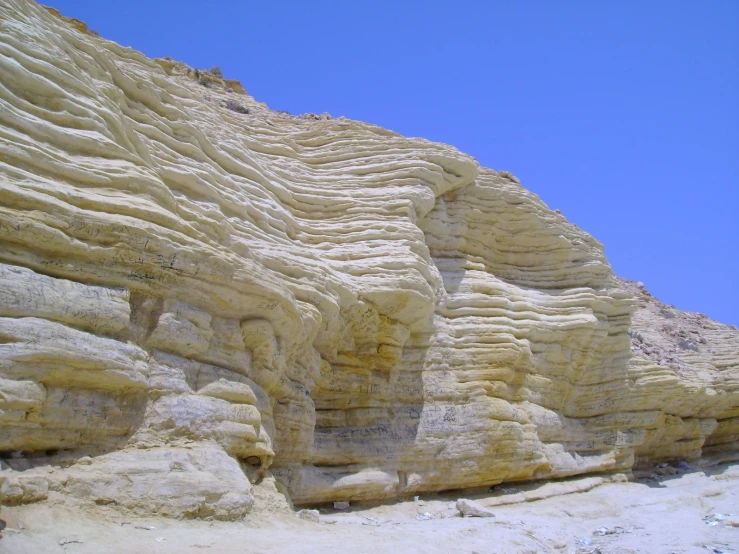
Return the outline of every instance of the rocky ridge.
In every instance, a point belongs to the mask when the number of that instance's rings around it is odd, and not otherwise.
[[[258,487],[286,492],[296,504],[387,499],[417,493],[588,473],[625,471],[639,464],[673,459],[722,461],[736,456],[739,431],[739,331],[659,304],[640,286],[616,279],[599,243],[528,192],[513,175],[485,168],[450,146],[405,137],[369,124],[326,116],[296,117],[272,111],[216,71],[199,71],[169,59],[155,60],[94,35],[27,0],[1,0],[0,5],[0,395],[0,501],[10,505],[66,495],[140,512],[182,517],[238,518],[269,498]]]

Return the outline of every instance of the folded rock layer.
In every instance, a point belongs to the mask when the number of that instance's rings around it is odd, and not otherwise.
[[[25,0],[1,0],[0,9],[0,449],[4,457],[0,495],[3,503],[30,502],[59,492],[144,513],[228,519],[244,516],[255,502],[253,484],[274,477],[297,504],[391,498],[415,493],[625,469],[656,460],[732,457],[739,433],[739,331],[662,305],[637,285],[617,280],[598,242],[549,208],[508,173],[489,170],[450,146],[409,138],[369,124],[326,116],[294,116],[272,111],[216,72],[198,71],[170,59],[154,60],[86,32],[84,24]]]

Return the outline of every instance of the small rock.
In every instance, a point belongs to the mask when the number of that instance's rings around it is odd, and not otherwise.
[[[152,526],[138,525],[133,526],[137,529],[148,530],[155,530],[156,528]]]
[[[433,515],[428,512],[424,512],[426,513],[416,515],[414,519],[421,521],[429,520],[433,519]]]
[[[164,537],[158,537],[155,539],[157,542],[161,542],[165,541],[165,538]]]
[[[739,516],[733,516],[725,519],[724,522],[725,525],[731,527],[739,527]]]
[[[708,526],[716,526],[721,522],[727,519],[727,515],[718,513],[712,515],[704,517],[703,520]]]
[[[460,512],[463,517],[495,517],[491,511],[479,504],[468,499],[459,499],[456,504],[456,509]]]
[[[81,544],[84,542],[82,541],[77,539],[73,539],[72,538],[68,539],[62,539],[59,541],[59,545],[63,546],[68,544],[77,543]]]
[[[602,526],[592,533],[595,536],[602,536],[618,534],[627,533],[632,531],[625,530],[622,526],[618,526],[611,528],[604,526]]]
[[[320,521],[320,515],[318,510],[302,509],[297,512],[297,516],[301,519],[312,522],[319,523]]]
[[[339,510],[345,510],[350,508],[350,503],[345,501],[337,501],[333,502],[334,509]]]

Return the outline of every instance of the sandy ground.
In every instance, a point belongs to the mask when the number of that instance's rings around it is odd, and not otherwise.
[[[71,507],[66,501],[2,509],[2,517],[8,521],[8,528],[1,534],[0,552],[10,554],[67,553],[125,553],[148,554],[192,552],[245,553],[336,552],[359,553],[399,552],[406,553],[583,553],[599,554],[646,553],[739,553],[739,513],[739,464],[701,470],[693,469],[677,475],[626,482],[606,482],[601,478],[582,478],[552,483],[497,487],[493,492],[464,496],[491,508],[496,518],[462,518],[453,506],[460,493],[424,496],[418,500],[373,507],[356,507],[344,512],[323,509],[320,523],[304,521],[289,513],[256,513],[243,522],[179,521],[153,517],[137,518],[106,507]]]

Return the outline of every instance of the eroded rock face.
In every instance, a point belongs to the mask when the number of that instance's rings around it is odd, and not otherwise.
[[[636,449],[637,460],[641,462],[679,459],[696,460],[702,456],[710,461],[718,462],[736,458],[739,438],[739,407],[736,402],[739,386],[739,331],[734,327],[712,321],[702,314],[685,312],[660,302],[649,293],[642,283],[620,280],[622,287],[636,297],[640,307],[632,318],[631,339],[633,355],[628,371],[634,383],[633,401],[641,403],[644,410],[660,410],[657,425],[648,427],[644,442]]]
[[[706,332],[663,360],[634,342],[637,335],[668,351],[652,298],[615,278],[598,242],[551,210],[509,174],[492,171],[449,146],[404,137],[369,124],[326,117],[301,118],[273,112],[218,76],[204,75],[171,60],[154,60],[95,36],[26,0],[4,0],[0,8],[0,434],[5,469],[0,474],[0,500],[6,503],[34,501],[58,493],[175,517],[239,518],[254,505],[252,483],[274,475],[298,504],[388,498],[420,492],[625,469],[643,461],[733,455],[739,430],[739,332],[705,320]]]

